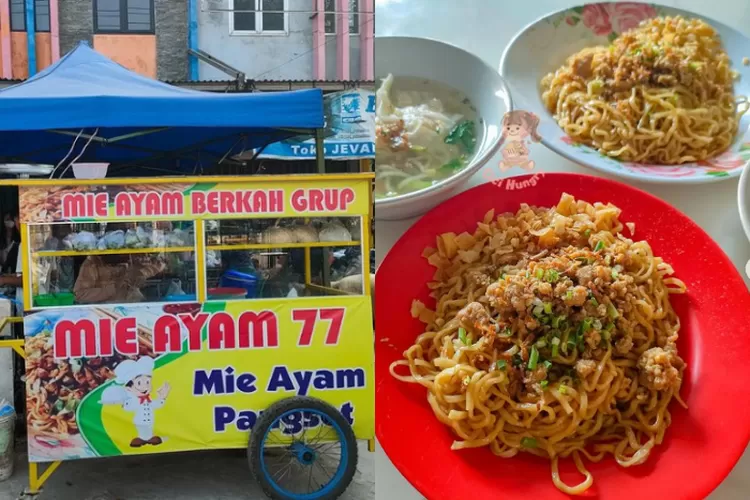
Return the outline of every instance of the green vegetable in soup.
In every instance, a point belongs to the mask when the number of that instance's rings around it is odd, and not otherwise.
[[[441,172],[447,176],[449,176],[456,172],[460,171],[465,165],[465,162],[462,157],[460,158],[455,158],[448,162],[443,165],[440,169]]]
[[[411,192],[420,190],[424,189],[433,185],[433,182],[431,181],[417,179],[413,179],[403,186],[400,192]]]
[[[470,120],[463,120],[454,126],[450,132],[446,137],[444,141],[446,144],[457,145],[461,146],[464,150],[466,154],[473,154],[476,144],[476,131],[474,121]]]

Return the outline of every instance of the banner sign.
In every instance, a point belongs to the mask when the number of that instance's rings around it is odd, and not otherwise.
[[[359,89],[333,93],[324,96],[324,106],[326,123],[324,145],[326,159],[341,160],[375,159],[375,123],[376,97],[374,92]],[[313,160],[316,156],[315,140],[306,136],[289,139],[268,145],[258,157],[291,160]]]
[[[319,398],[335,406],[352,426],[358,439],[374,438],[374,356],[370,297],[336,297],[335,302],[327,298],[237,301],[196,304],[101,306],[46,310],[24,318],[29,456],[31,462],[225,448],[246,448],[251,430],[264,410],[277,401],[299,395]],[[323,435],[327,424],[320,418],[289,418],[275,431],[283,441],[316,426]]]
[[[367,178],[346,180],[304,181],[254,184],[249,182],[233,183],[118,185],[23,186],[19,188],[20,216],[24,223],[44,223],[62,221],[80,222],[106,220],[182,220],[269,217],[309,217],[323,214],[327,216],[346,215],[367,215],[369,211],[369,194],[371,183]]]

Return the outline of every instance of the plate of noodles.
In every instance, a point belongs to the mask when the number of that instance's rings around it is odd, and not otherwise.
[[[376,426],[378,439],[395,466],[424,496],[431,499],[520,497],[553,499],[581,493],[604,499],[649,498],[704,499],[732,469],[750,440],[750,408],[745,379],[736,369],[750,364],[749,292],[733,264],[703,230],[677,210],[651,195],[618,182],[575,174],[541,174],[506,179],[475,187],[439,205],[412,226],[392,248],[377,271],[379,281],[399,284],[376,298],[377,330],[376,355]]]
[[[739,32],[719,22],[679,9],[644,3],[615,2],[590,4],[549,14],[523,29],[509,44],[502,57],[500,70],[513,91],[518,107],[539,115],[538,132],[544,144],[566,158],[589,167],[633,180],[668,183],[705,183],[738,176],[750,157],[750,113],[746,113],[750,94],[750,40]]]

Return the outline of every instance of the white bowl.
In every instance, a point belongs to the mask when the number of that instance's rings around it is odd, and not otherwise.
[[[72,166],[74,177],[78,179],[98,179],[105,178],[108,170],[109,163],[74,163]]]
[[[750,163],[748,163],[742,171],[739,182],[738,189],[738,205],[740,218],[742,226],[748,240],[750,242]],[[745,269],[748,277],[750,277],[750,261],[748,261]]]
[[[742,168],[750,158],[750,112],[743,115],[733,144],[722,154],[702,161],[670,166],[657,166],[639,163],[623,162],[601,154],[591,147],[574,143],[559,126],[541,100],[540,79],[548,73],[557,69],[569,56],[586,47],[609,44],[609,40],[643,20],[658,16],[671,16],[680,15],[687,18],[699,18],[712,25],[718,33],[731,60],[733,69],[739,72],[741,78],[735,82],[735,96],[750,96],[750,67],[743,64],[743,58],[750,56],[750,39],[738,31],[710,18],[681,9],[653,4],[625,2],[602,2],[572,7],[548,14],[530,24],[517,34],[505,49],[500,64],[500,71],[514,94],[516,107],[535,113],[540,119],[538,130],[544,145],[569,160],[605,173],[640,182],[693,184],[714,182],[739,176]]]
[[[472,54],[449,44],[425,38],[393,36],[375,37],[375,65],[378,82],[390,73],[397,77],[416,77],[432,80],[460,91],[467,96],[477,110],[479,121],[476,152],[468,165],[458,173],[425,189],[375,201],[375,218],[379,220],[401,220],[423,214],[433,207],[454,195],[465,182],[492,158],[499,149],[501,136],[501,124],[504,114],[513,109],[510,93],[504,80],[497,71]]]

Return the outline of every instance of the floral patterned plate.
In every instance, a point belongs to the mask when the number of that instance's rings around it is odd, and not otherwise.
[[[542,103],[539,83],[542,77],[562,65],[566,58],[585,47],[607,44],[621,33],[638,25],[642,20],[663,15],[699,18],[711,24],[718,32],[731,59],[734,69],[741,74],[735,85],[735,95],[750,97],[750,67],[742,65],[743,58],[750,57],[750,40],[739,32],[721,23],[694,13],[674,8],[644,3],[613,2],[590,4],[549,14],[528,26],[515,36],[504,52],[499,68],[510,87],[518,108],[533,112],[540,117],[538,131],[544,144],[554,151],[570,160],[597,170],[633,180],[657,183],[706,183],[739,176],[743,167],[750,159],[750,112],[744,115],[734,142],[726,152],[708,160],[676,166],[662,166],[623,162],[601,154],[593,148],[575,143],[561,129]]]

